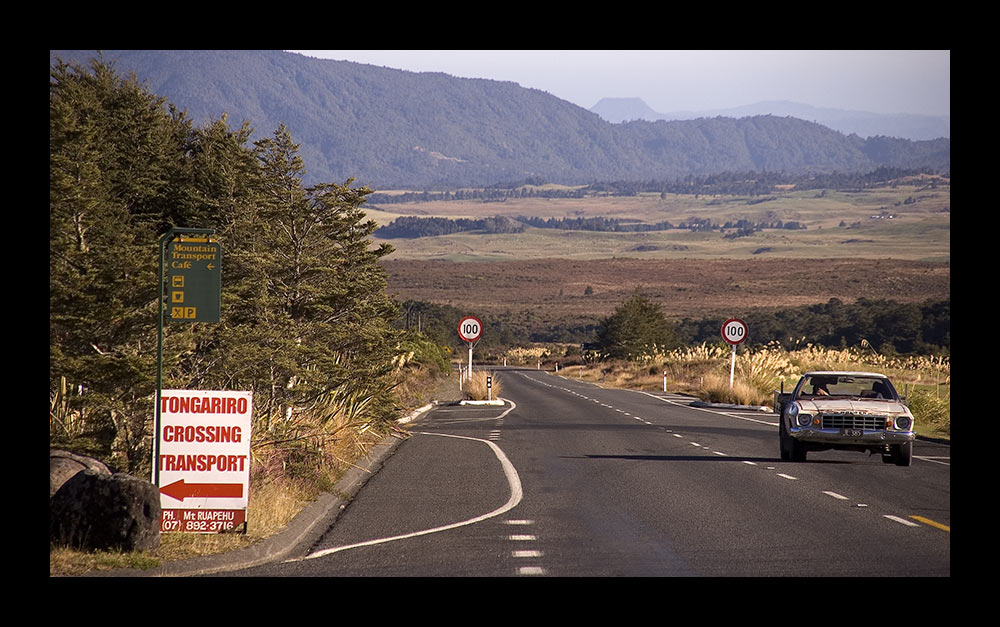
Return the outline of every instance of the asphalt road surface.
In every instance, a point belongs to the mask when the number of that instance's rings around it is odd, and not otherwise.
[[[607,577],[642,576],[950,576],[950,446],[918,440],[911,467],[897,467],[865,453],[815,451],[804,464],[779,460],[776,415],[754,411],[689,407],[690,397],[610,389],[535,370],[497,369],[503,384],[503,407],[441,405],[410,426],[413,436],[401,444],[319,541],[293,560],[230,573],[221,576]]]

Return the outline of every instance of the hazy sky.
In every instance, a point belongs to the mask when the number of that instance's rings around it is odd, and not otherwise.
[[[443,72],[454,76],[512,81],[522,86],[539,89],[588,109],[605,97],[640,97],[657,112],[722,109],[771,100],[786,100],[815,106],[883,113],[910,113],[950,116],[950,51],[762,51],[540,50],[459,51],[455,50],[296,50],[308,56],[352,61],[406,70]]]

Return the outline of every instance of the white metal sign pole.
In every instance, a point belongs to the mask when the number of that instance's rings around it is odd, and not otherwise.
[[[734,379],[734,374],[736,351],[736,344],[732,344],[731,362],[730,377],[730,388],[733,389]]]

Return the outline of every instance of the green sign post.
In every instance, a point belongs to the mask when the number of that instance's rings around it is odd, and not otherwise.
[[[209,237],[215,233],[215,229],[173,227],[160,238],[159,249],[160,271],[159,275],[157,373],[153,443],[153,463],[152,482],[159,487],[159,457],[158,444],[160,435],[163,346],[163,321],[219,323],[221,298],[221,244]]]

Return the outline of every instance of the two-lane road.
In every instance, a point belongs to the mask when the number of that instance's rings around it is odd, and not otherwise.
[[[440,406],[411,427],[413,434],[372,478],[325,536],[300,559],[229,574],[271,576],[918,576],[950,574],[950,450],[947,445],[917,442],[911,468],[883,464],[878,456],[840,452],[812,453],[807,463],[782,462],[778,456],[776,417],[765,413],[689,407],[690,398],[608,389],[539,371],[510,369],[501,372],[505,407]]]

